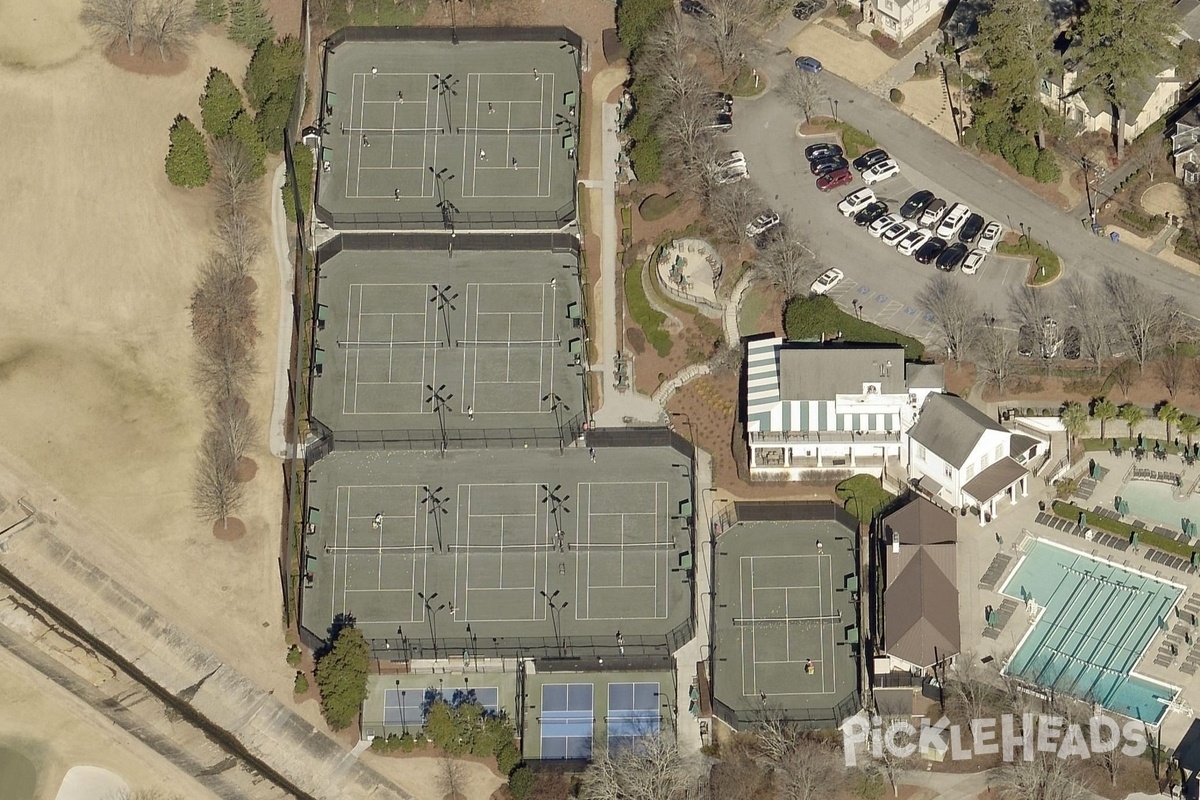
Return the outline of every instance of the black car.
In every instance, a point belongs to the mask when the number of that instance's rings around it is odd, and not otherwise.
[[[853,166],[857,171],[862,172],[889,158],[888,153],[881,149],[873,149],[861,155],[853,161]]]
[[[960,231],[958,237],[960,242],[968,244],[973,243],[979,236],[985,224],[985,219],[980,215],[976,213],[972,213],[967,219]]]
[[[866,227],[889,212],[889,206],[884,201],[875,201],[870,204],[861,210],[854,216],[853,220],[856,225],[860,227]]]
[[[1025,324],[1019,327],[1017,350],[1019,356],[1026,357],[1030,357],[1033,355],[1035,342],[1035,330],[1033,325]]]
[[[810,163],[810,170],[813,175],[820,176],[848,167],[847,161],[843,158],[839,156],[823,157]]]
[[[951,272],[958,268],[966,257],[969,251],[968,245],[961,243],[955,243],[942,251],[938,256],[936,260],[936,265],[937,269],[948,272]]]
[[[843,157],[843,151],[839,144],[832,143],[819,143],[807,146],[804,152],[806,159],[811,162],[820,159],[834,157]]]
[[[724,92],[715,92],[711,94],[712,106],[718,113],[732,116],[733,112],[734,100],[732,95]]]
[[[1072,360],[1080,359],[1081,354],[1081,336],[1079,328],[1075,326],[1068,326],[1065,332],[1063,347],[1062,351],[1065,359]]]
[[[936,237],[932,238],[919,248],[914,255],[915,260],[919,263],[924,264],[928,264],[934,261],[947,248],[947,244],[946,240]]]
[[[899,212],[902,217],[908,221],[920,216],[925,209],[935,198],[934,194],[930,191],[926,190],[921,190],[911,195],[902,206]]]
[[[710,18],[714,16],[702,3],[697,0],[681,0],[681,11],[685,14],[705,18]]]
[[[710,129],[725,132],[732,130],[733,124],[733,119],[731,115],[722,113],[716,115],[713,122],[707,126]]]
[[[825,4],[824,0],[802,0],[793,6],[792,11],[793,16],[799,20],[807,20],[814,14],[819,12],[824,9]]]

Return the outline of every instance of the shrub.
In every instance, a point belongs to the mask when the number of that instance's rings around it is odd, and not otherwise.
[[[297,671],[296,674],[294,684],[294,693],[298,695],[306,693],[309,689],[309,682],[307,676],[302,672]]]
[[[895,87],[890,90],[889,97],[890,101],[895,105],[899,105],[903,103],[905,98],[903,92],[897,87]]]
[[[292,146],[293,158],[297,177],[299,182],[300,201],[306,212],[310,206],[313,184],[314,155],[312,150],[302,143],[297,143]],[[285,183],[282,189],[282,199],[289,221],[296,221],[297,217],[294,196],[292,189],[292,176],[289,170],[285,175]]]
[[[662,163],[661,144],[656,135],[650,134],[637,140],[629,153],[633,170],[639,181],[643,183],[656,183],[662,176]]]
[[[963,140],[964,146],[973,148],[979,145],[979,132],[976,126],[966,128],[963,132]]]
[[[508,786],[509,792],[514,800],[527,800],[531,796],[534,785],[534,775],[531,769],[525,765],[521,765],[513,771],[509,777]]]
[[[413,736],[407,732],[406,732],[401,735],[399,742],[399,747],[402,752],[410,753],[416,748],[416,742]]]
[[[180,115],[175,118],[169,133],[169,149],[165,161],[165,168],[168,179],[173,185],[189,188],[204,186],[211,175],[211,165],[208,159],[204,137],[200,131],[186,116]]]
[[[914,77],[921,79],[929,77],[930,71],[927,63],[923,61],[918,61],[914,66]]]
[[[1158,233],[1166,223],[1166,219],[1161,215],[1150,216],[1138,210],[1127,208],[1122,208],[1117,211],[1118,218],[1125,224],[1136,232],[1143,235],[1153,235]]]
[[[1039,155],[1037,148],[1033,145],[1027,142],[1015,152],[1011,161],[1012,165],[1020,174],[1031,177],[1033,176]]]
[[[298,666],[301,662],[302,654],[300,650],[296,645],[292,645],[289,649],[286,657],[286,661],[289,666],[294,667]]]
[[[349,727],[358,716],[361,706],[367,695],[367,681],[370,659],[369,649],[361,631],[352,627],[344,627],[338,632],[331,649],[317,662],[316,679],[321,697],[322,712],[331,728],[336,731]]]
[[[1044,150],[1039,153],[1034,169],[1033,174],[1034,179],[1041,183],[1056,183],[1061,180],[1061,170],[1056,159],[1051,151]]]
[[[660,327],[666,320],[666,316],[651,305],[643,287],[641,263],[635,263],[626,270],[624,283],[626,303],[632,319],[641,329],[647,340],[660,356],[665,357],[671,352],[672,342],[668,333]]]
[[[673,0],[623,0],[617,6],[616,20],[618,36],[630,51],[635,54],[648,34],[658,27],[667,14],[672,12],[674,5]]]
[[[871,37],[874,43],[882,50],[886,52],[891,52],[896,50],[899,46],[895,39],[890,37],[878,30],[872,30]]]
[[[848,3],[846,3],[839,6],[837,13],[839,17],[844,19],[849,17],[855,13],[853,6]]]
[[[1000,136],[999,152],[1002,157],[1011,164],[1015,162],[1017,155],[1021,150],[1030,145],[1029,139],[1024,135],[1001,121],[993,123],[1003,128],[1003,132]]]
[[[639,212],[642,218],[647,221],[655,221],[664,217],[671,213],[679,206],[681,199],[678,192],[673,192],[667,195],[652,194],[643,200],[639,207]]]

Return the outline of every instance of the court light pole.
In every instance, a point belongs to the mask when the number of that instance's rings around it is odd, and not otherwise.
[[[434,74],[434,83],[432,87],[438,94],[443,104],[447,118],[447,132],[453,131],[452,117],[450,103],[450,96],[457,96],[457,92],[454,87],[458,84],[458,80],[454,78],[452,74],[440,75],[442,74]]]
[[[445,422],[445,415],[448,410],[447,405],[449,400],[453,398],[453,394],[441,394],[447,387],[443,384],[435,389],[432,385],[425,385],[430,396],[426,400],[432,407],[434,411],[438,416],[441,439],[441,455],[444,459],[448,445],[447,432]]]
[[[560,594],[561,590],[556,590],[551,594],[547,594],[543,589],[538,592],[546,601],[551,613],[550,613],[557,651],[560,658],[564,655],[560,628],[561,622],[561,611],[569,606],[569,601],[555,602],[555,598]]]
[[[426,612],[431,636],[433,643],[434,657],[436,661],[439,656],[439,652],[436,631],[436,616],[437,612],[445,608],[447,604],[443,603],[434,608],[432,604],[439,594],[435,592],[426,597],[423,592],[418,592],[417,595],[421,599]]]
[[[440,486],[431,490],[427,485],[423,487],[426,496],[420,501],[427,506],[427,514],[433,518],[438,544],[438,551],[442,552],[444,548],[442,533],[442,516],[448,514],[448,510],[444,506],[447,498],[440,494],[444,487]]]
[[[559,435],[560,454],[565,451],[565,438],[563,434],[562,427],[561,413],[563,410],[570,411],[569,407],[565,403],[556,393],[551,392],[542,397],[542,402],[550,401],[551,405],[551,410],[554,414]]]
[[[455,10],[456,0],[443,0],[443,4],[449,6],[451,18],[451,38],[452,44],[456,45],[459,44],[459,38],[457,32],[456,15]],[[457,0],[457,2],[461,2],[461,0]]]
[[[429,299],[429,303],[436,303],[437,311],[442,318],[447,348],[452,345],[451,336],[448,319],[448,312],[457,310],[454,302],[460,295],[456,293],[450,294],[452,287],[448,285],[430,284],[433,294]]]
[[[551,516],[555,524],[556,536],[560,538],[565,536],[561,521],[563,513],[570,513],[570,509],[565,506],[566,501],[570,499],[570,495],[559,495],[558,493],[562,486],[557,484],[552,490],[548,485],[542,484],[541,488],[545,495],[540,502],[549,506]]]
[[[471,661],[477,673],[479,670],[477,659],[477,635],[473,631],[470,623],[468,623],[466,629],[470,642],[470,651]]]
[[[401,699],[400,710],[402,725],[402,730],[405,735],[407,735],[407,728],[405,712],[406,698],[407,691],[400,688],[400,681],[398,678],[395,683],[398,693]]]

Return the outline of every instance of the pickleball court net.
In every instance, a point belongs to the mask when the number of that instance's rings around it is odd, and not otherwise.
[[[342,125],[340,130],[343,136],[369,136],[428,135],[444,135],[446,132],[445,128],[437,127],[389,128],[361,128]]]
[[[567,132],[564,128],[550,127],[510,128],[468,127],[460,127],[456,129],[456,133],[462,135],[484,135],[489,134],[515,136],[525,136],[548,135],[560,132]]]
[[[552,543],[537,543],[535,544],[506,544],[494,545],[462,544],[448,545],[447,549],[454,552],[479,553],[532,552],[539,552],[557,550],[558,546]]]
[[[359,340],[347,341],[339,340],[337,343],[339,348],[353,349],[358,348],[384,348],[389,347],[438,348],[446,346],[441,340],[389,340],[371,341]]]
[[[327,546],[323,547],[325,553],[330,554],[408,554],[433,551],[433,547],[429,545],[370,546],[363,547],[353,546]]]
[[[646,551],[669,550],[676,547],[676,542],[673,540],[660,542],[624,543],[596,543],[570,544],[569,549],[573,551]]]
[[[538,340],[456,340],[456,347],[464,348],[553,348],[561,346],[563,340],[557,339]]]
[[[771,617],[733,617],[733,625],[738,626],[801,623],[833,623],[841,621],[841,613],[834,615]]]

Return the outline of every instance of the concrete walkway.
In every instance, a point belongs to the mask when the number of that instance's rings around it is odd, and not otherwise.
[[[689,690],[696,677],[696,663],[709,656],[712,589],[711,546],[713,526],[709,514],[710,506],[703,501],[712,486],[712,459],[705,451],[697,450],[695,464],[696,524],[695,582],[696,636],[674,653],[678,672],[676,707],[678,748],[685,754],[698,751],[705,741],[701,736],[699,719],[689,711],[690,699]]]
[[[268,428],[270,452],[278,458],[289,459],[303,456],[302,446],[288,445],[285,428],[289,393],[288,371],[294,332],[293,321],[293,268],[290,260],[289,233],[291,226],[287,218],[282,199],[282,190],[286,174],[286,165],[281,163],[272,178],[271,183],[272,198],[271,202],[272,242],[280,277],[278,320],[279,328],[277,354],[275,364],[275,386],[271,419]]]

